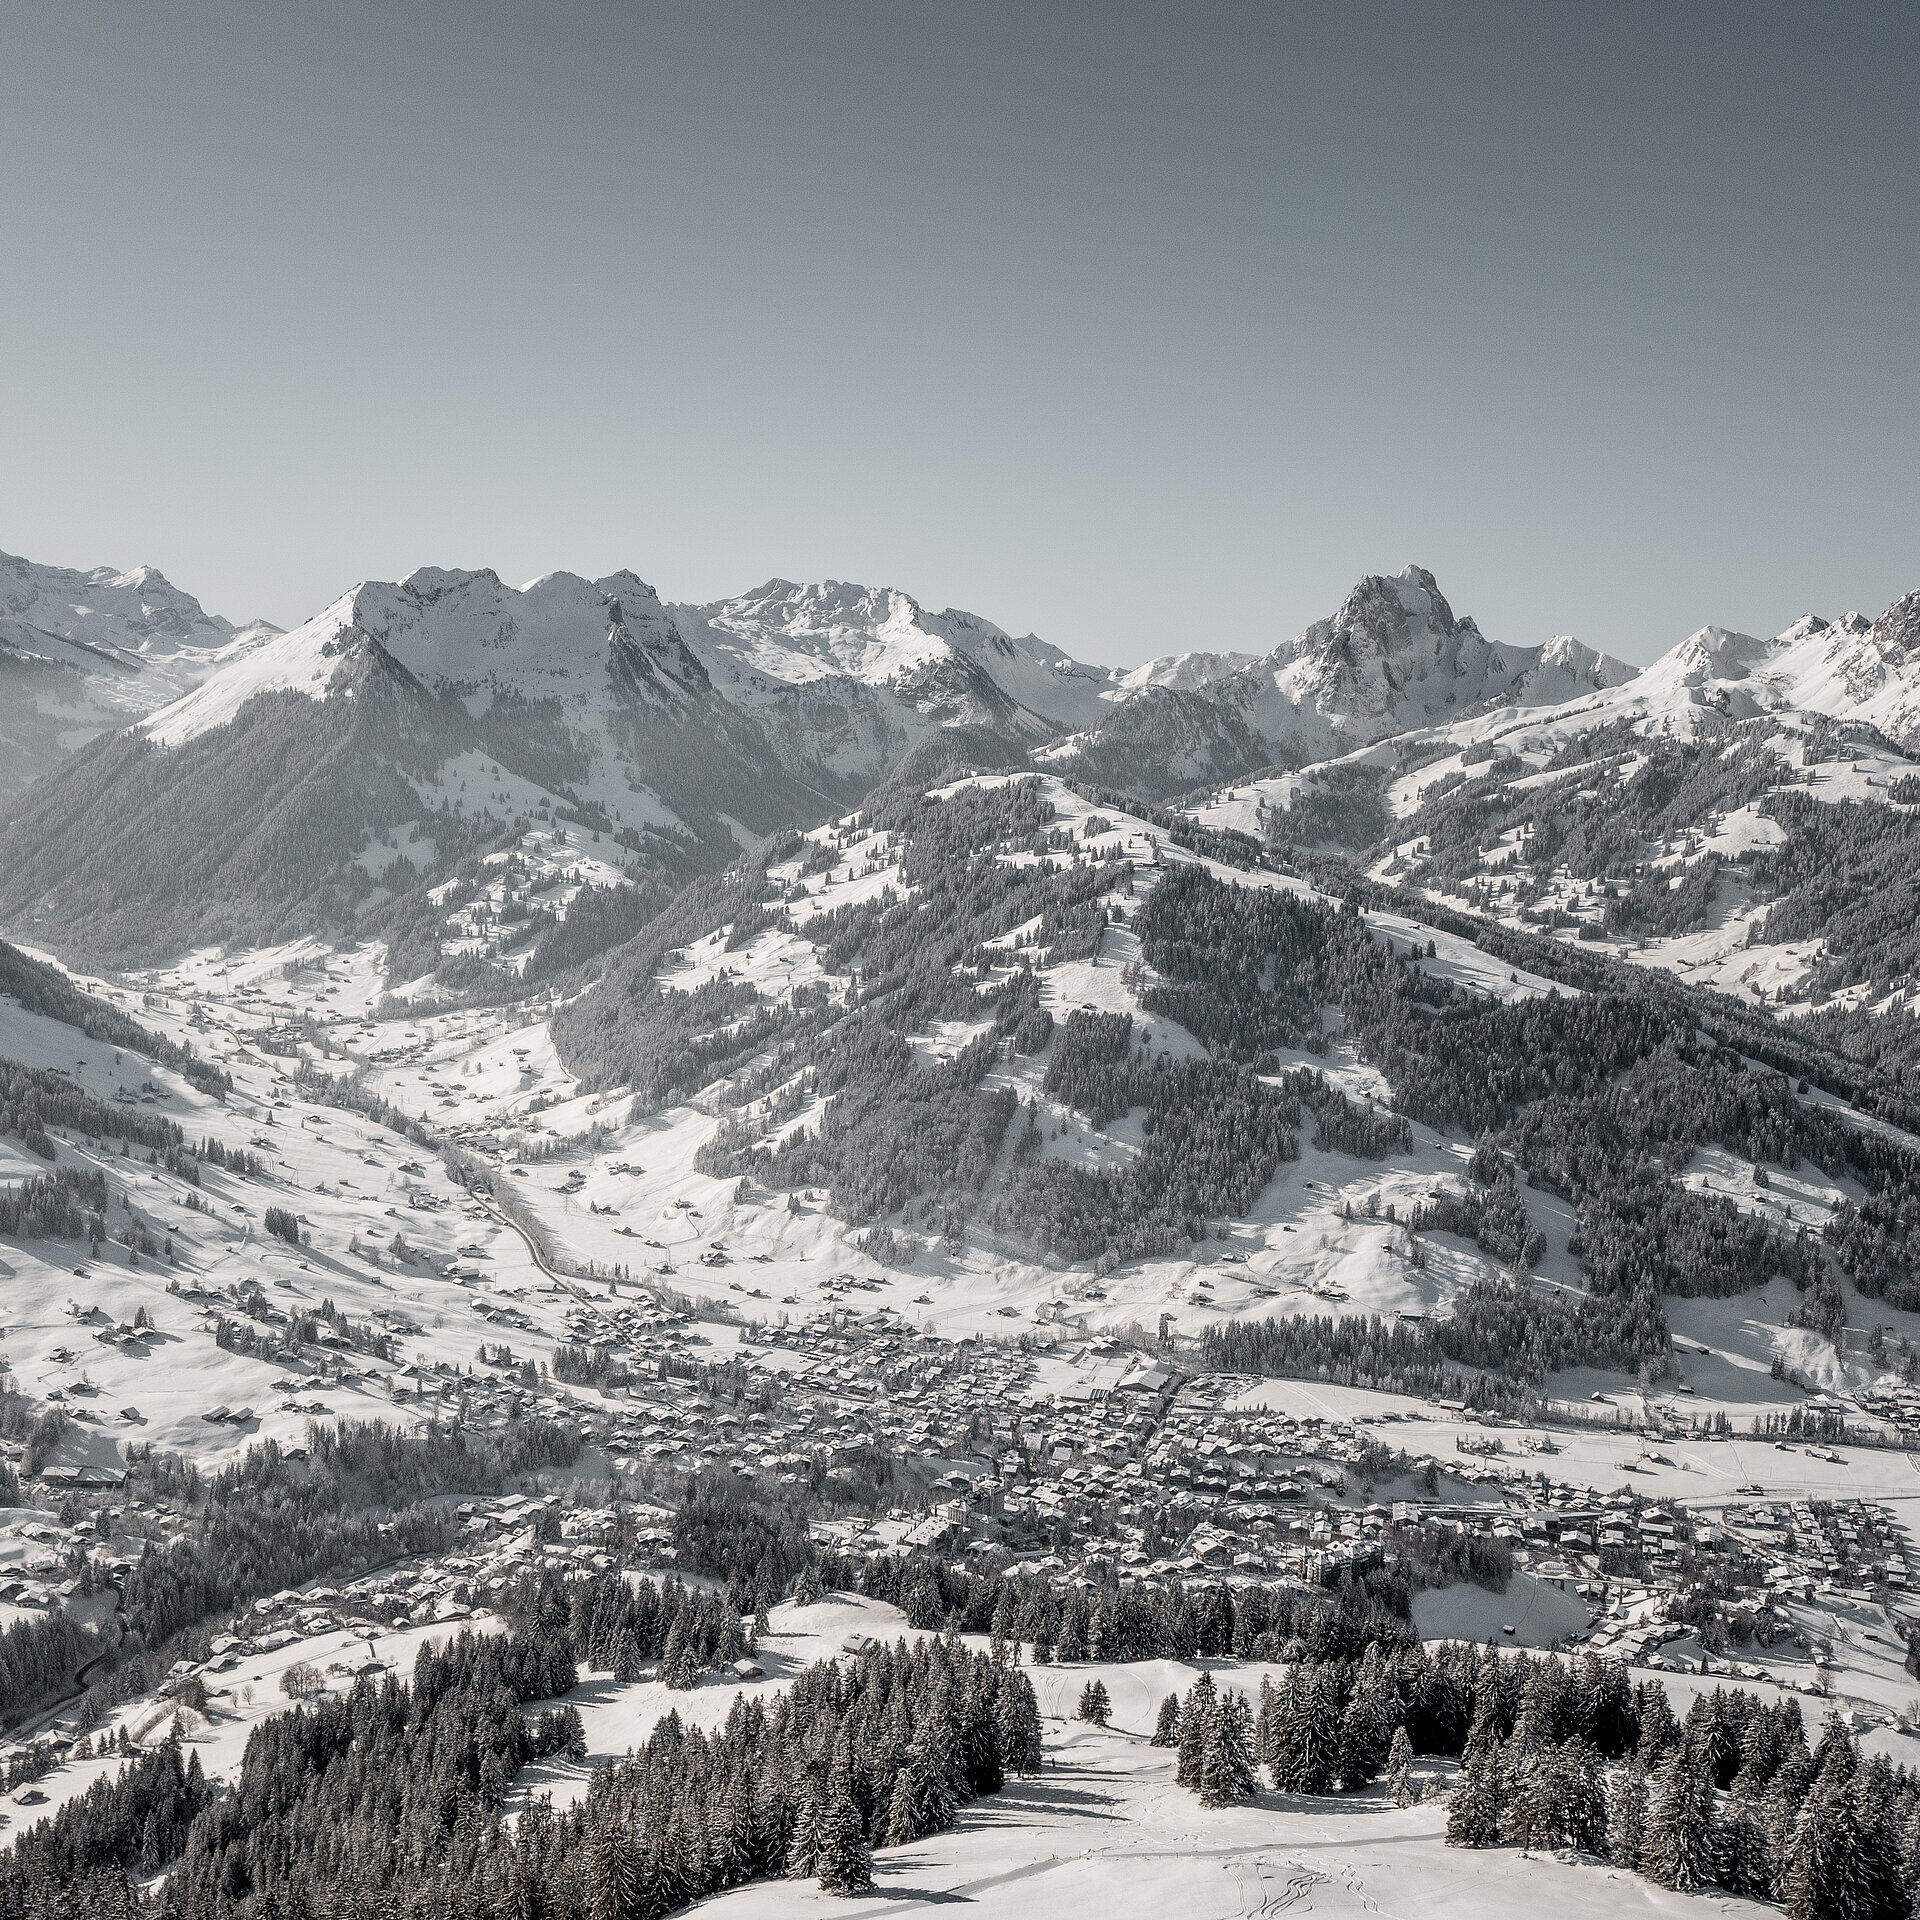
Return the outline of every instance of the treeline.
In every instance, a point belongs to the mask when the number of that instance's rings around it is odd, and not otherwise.
[[[1516,1271],[1533,1267],[1546,1249],[1545,1235],[1533,1224],[1509,1171],[1502,1167],[1485,1186],[1439,1190],[1415,1208],[1408,1225],[1415,1234],[1442,1230],[1473,1241],[1481,1250]]]
[[[135,1108],[96,1100],[64,1074],[0,1058],[0,1133],[12,1133],[43,1158],[52,1159],[51,1131],[57,1127],[90,1139],[114,1139],[162,1153],[180,1147],[185,1136],[173,1121]]]
[[[1920,1207],[1920,1159],[1805,1100],[1795,1080],[1848,1071],[1762,1015],[1679,986],[1648,984],[1617,963],[1443,913],[1489,950],[1552,969],[1586,989],[1498,1002],[1430,972],[1431,947],[1376,938],[1354,905],[1365,885],[1342,907],[1282,889],[1229,886],[1192,862],[1167,870],[1131,920],[1154,975],[1143,1004],[1201,1039],[1211,1058],[1174,1062],[1123,1015],[1076,1014],[1058,1027],[1044,1017],[1031,971],[1004,978],[1005,949],[988,946],[1011,931],[1051,958],[1095,950],[1125,864],[1062,854],[1041,786],[1018,779],[936,800],[896,792],[838,840],[835,853],[898,857],[911,887],[820,918],[807,929],[830,970],[861,974],[853,1005],[705,1009],[726,1044],[683,1076],[735,1071],[736,1117],[705,1151],[704,1171],[828,1188],[833,1211],[862,1225],[897,1216],[951,1232],[965,1225],[1014,1116],[1009,1098],[983,1084],[994,1046],[1050,1049],[1046,1089],[1100,1126],[1144,1109],[1141,1148],[1123,1166],[1095,1171],[1049,1155],[1037,1112],[1022,1127],[994,1224],[1049,1251],[1101,1265],[1178,1252],[1251,1202],[1296,1144],[1305,1109],[1322,1147],[1380,1158],[1410,1148],[1413,1124],[1496,1139],[1511,1163],[1502,1190],[1435,1200],[1428,1225],[1466,1233],[1505,1265],[1525,1267],[1544,1251],[1524,1193],[1539,1185],[1570,1201],[1578,1220],[1571,1248],[1603,1304],[1584,1321],[1537,1314],[1521,1354],[1572,1353],[1572,1364],[1655,1357],[1664,1333],[1659,1294],[1738,1294],[1782,1275],[1802,1290],[1819,1285],[1828,1260],[1813,1226],[1676,1179],[1702,1144],[1789,1168],[1805,1158],[1860,1181],[1868,1197],[1825,1224],[1828,1245],[1865,1291],[1899,1301],[1916,1292],[1903,1249]],[[1756,765],[1678,754],[1635,773],[1634,806],[1649,832],[1757,777]],[[1387,1077],[1392,1111],[1361,1110],[1308,1068],[1279,1072],[1281,1049],[1318,1050],[1326,1006],[1338,1008],[1348,1040]],[[909,1037],[932,1021],[975,1017],[992,1007],[994,1035],[948,1060],[930,1062]],[[745,891],[738,911],[785,910]],[[742,1045],[762,1056],[744,1075]]]
[[[14,1186],[0,1187],[0,1235],[23,1239],[76,1239],[84,1236],[104,1238],[107,1195],[105,1175],[97,1169],[67,1165]]]
[[[127,1763],[114,1778],[98,1777],[86,1791],[25,1831],[0,1857],[0,1911],[10,1916],[85,1915],[90,1920],[133,1920],[149,1911],[132,1884],[158,1872],[180,1851],[194,1822],[213,1800],[197,1751],[185,1753],[175,1738]]]
[[[588,1086],[654,1085],[657,1044],[650,1024],[661,991],[654,981],[672,952],[737,919],[769,894],[768,867],[791,857],[798,849],[798,836],[780,833],[720,871],[696,878],[611,957],[602,980],[591,991],[562,1007],[551,1020],[555,1044],[568,1068]]]
[[[691,1478],[674,1516],[676,1564],[696,1574],[743,1577],[752,1581],[756,1595],[771,1604],[816,1557],[810,1540],[807,1510],[798,1500],[777,1495],[750,1479],[721,1471],[706,1471]]]
[[[452,1899],[462,1882],[444,1877],[473,1864],[470,1851],[480,1831],[497,1830],[508,1789],[520,1768],[542,1751],[561,1751],[574,1738],[577,1722],[559,1713],[530,1724],[522,1703],[570,1691],[575,1675],[563,1649],[541,1634],[481,1637],[464,1632],[446,1648],[421,1647],[409,1688],[389,1677],[265,1720],[252,1731],[235,1786],[194,1821],[169,1872],[158,1910],[179,1920],[247,1915],[309,1905],[313,1890],[324,1890],[333,1912],[373,1912],[385,1897],[441,1882],[445,1912],[481,1910]]]
[[[1214,1807],[1253,1798],[1263,1766],[1278,1793],[1308,1795],[1361,1791],[1384,1773],[1398,1805],[1413,1800],[1412,1761],[1423,1754],[1464,1760],[1448,1806],[1447,1843],[1470,1848],[1506,1844],[1595,1853],[1670,1889],[1692,1892],[1714,1885],[1736,1896],[1779,1902],[1795,1920],[1908,1920],[1920,1853],[1920,1781],[1882,1756],[1864,1759],[1836,1716],[1810,1750],[1796,1700],[1770,1705],[1742,1690],[1699,1693],[1679,1720],[1659,1682],[1632,1683],[1622,1662],[1589,1653],[1577,1664],[1446,1643],[1431,1649],[1370,1647],[1357,1661],[1297,1660],[1279,1683],[1264,1678],[1257,1707],[1203,1674],[1184,1698],[1164,1702],[1151,1743],[1177,1750],[1176,1779]]]
[[[1920,970],[1920,816],[1878,804],[1824,803],[1802,790],[1770,796],[1761,811],[1785,831],[1784,843],[1755,851],[1747,860],[1754,883],[1779,893],[1753,938],[1767,942],[1820,941],[1824,950],[1815,962],[1811,986],[1830,992],[1861,983],[1876,984],[1883,994],[1889,982]]]
[[[190,1046],[179,1046],[146,1028],[116,1008],[75,986],[68,976],[52,965],[34,960],[7,942],[0,941],[0,994],[17,1002],[24,1009],[72,1026],[94,1041],[148,1056],[175,1069],[202,1091],[221,1097],[231,1088],[231,1078],[225,1071],[199,1058]]]
[[[1575,945],[1508,927],[1366,878],[1340,863],[1308,862],[1309,875],[1327,892],[1354,905],[1402,914],[1467,941],[1511,969],[1522,969],[1586,994],[1611,993],[1661,1004],[1719,1045],[1793,1078],[1805,1078],[1823,1091],[1908,1130],[1920,1130],[1920,1098],[1902,1089],[1902,1077],[1913,1082],[1900,1036],[1920,1034],[1920,1021],[1899,1012],[1887,1019],[1864,1011],[1827,1006],[1786,1022],[1748,1002],[1612,956],[1589,945]]]
[[[856,1893],[871,1884],[871,1848],[908,1842],[949,1825],[958,1806],[1040,1766],[1039,1719],[1024,1674],[937,1638],[816,1665],[771,1704],[739,1697],[724,1726],[709,1734],[669,1713],[626,1761],[596,1770],[585,1797],[563,1813],[535,1799],[507,1826],[506,1795],[527,1760],[578,1744],[579,1717],[560,1707],[529,1723],[521,1705],[572,1685],[572,1669],[539,1645],[564,1640],[569,1604],[555,1582],[540,1590],[533,1625],[506,1640],[463,1636],[441,1654],[423,1648],[409,1689],[390,1678],[264,1723],[250,1742],[235,1790],[193,1823],[160,1898],[168,1920],[242,1920],[323,1894],[335,1910],[504,1919],[533,1912],[554,1920],[655,1920],[691,1902],[769,1875],[819,1879],[824,1891]]]
[[[643,1106],[690,1093],[706,1081],[732,1073],[738,1121],[703,1153],[702,1168],[729,1178],[748,1173],[779,1187],[826,1186],[834,1213],[862,1226],[912,1206],[934,1231],[956,1232],[969,1215],[1014,1112],[1010,1095],[981,1085],[999,1043],[1028,1051],[1045,1044],[1050,1029],[1029,972],[982,992],[1009,954],[989,944],[1033,922],[1032,944],[1056,959],[1092,954],[1109,919],[1105,898],[1129,877],[1125,862],[1088,861],[1048,846],[1053,811],[1034,778],[934,799],[923,793],[886,789],[834,849],[852,864],[876,854],[900,859],[910,899],[886,887],[873,899],[809,919],[803,930],[829,973],[860,975],[844,1006],[821,990],[796,992],[784,1008],[762,1008],[749,988],[724,982],[724,1005],[680,1006],[652,977],[672,949],[726,923],[736,936],[785,916],[764,869],[798,850],[797,840],[770,846],[726,880],[693,887],[580,1004],[582,1021],[614,1022],[615,1036],[555,1025],[570,1066],[619,1059]],[[974,1018],[993,1011],[994,1039],[930,1061],[910,1040],[936,1021]],[[818,1098],[830,1102],[824,1120],[767,1148],[754,1142]],[[1044,858],[1016,865],[999,855],[1039,848]]]
[[[1386,1073],[1397,1111],[1440,1130],[1502,1133],[1525,1179],[1568,1197],[1581,1217],[1573,1246],[1595,1291],[1625,1297],[1644,1291],[1720,1296],[1747,1290],[1780,1273],[1806,1288],[1824,1264],[1810,1232],[1777,1229],[1755,1211],[1683,1187],[1673,1177],[1705,1142],[1792,1167],[1803,1156],[1854,1174],[1879,1191],[1920,1186],[1920,1159],[1802,1102],[1785,1074],[1750,1070],[1738,1053],[1702,1040],[1695,1019],[1658,997],[1603,991],[1498,1004],[1422,975],[1419,953],[1385,954],[1355,913],[1299,902],[1285,892],[1228,887],[1195,867],[1168,879],[1141,915],[1144,942],[1161,971],[1192,972],[1223,1001],[1208,1030],[1239,1054],[1292,1025],[1294,1005],[1335,1003],[1351,1040]],[[1507,1238],[1524,1248],[1531,1232],[1510,1217]],[[1863,1251],[1855,1260],[1872,1285],[1884,1283]],[[1172,902],[1165,927],[1153,918],[1163,894]]]
[[[1769,723],[1746,727],[1709,725],[1696,739],[1649,742],[1620,723],[1588,733],[1556,754],[1546,771],[1579,771],[1580,778],[1537,782],[1532,765],[1517,759],[1496,760],[1478,777],[1442,792],[1432,789],[1412,818],[1393,824],[1396,841],[1425,839],[1433,872],[1457,885],[1478,879],[1486,856],[1517,844],[1516,864],[1541,873],[1563,865],[1575,878],[1603,883],[1624,928],[1642,913],[1674,932],[1694,923],[1711,897],[1711,884],[1685,892],[1687,919],[1661,903],[1668,874],[1647,875],[1660,843],[1697,826],[1711,814],[1735,811],[1793,777],[1768,738]]]
[[[1418,1642],[1411,1624],[1412,1583],[1403,1570],[1382,1565],[1359,1571],[1342,1566],[1326,1590],[1202,1581],[1147,1588],[1106,1583],[1095,1591],[1034,1575],[973,1574],[929,1556],[877,1554],[860,1559],[824,1556],[811,1577],[828,1588],[852,1591],[898,1606],[921,1630],[951,1629],[990,1636],[996,1646],[1030,1643],[1037,1661],[1358,1658],[1369,1644],[1412,1645]]]
[[[1385,792],[1390,778],[1389,769],[1372,764],[1335,762],[1317,769],[1311,776],[1298,777],[1290,789],[1290,805],[1265,808],[1260,816],[1267,846],[1284,855],[1295,847],[1316,848],[1328,846],[1357,851],[1385,840],[1394,823]]]
[[[166,1667],[153,1656],[210,1618],[318,1577],[345,1578],[398,1557],[450,1549],[459,1523],[437,1495],[499,1492],[523,1472],[571,1464],[579,1452],[578,1432],[541,1420],[520,1420],[498,1433],[459,1433],[433,1425],[417,1436],[379,1422],[312,1425],[304,1472],[296,1476],[276,1442],[261,1442],[209,1483],[207,1502],[188,1533],[149,1551],[127,1572],[120,1595],[127,1631],[112,1648],[59,1613],[14,1625],[0,1639],[0,1714],[10,1719],[70,1687],[79,1667],[111,1652],[112,1667],[91,1684],[83,1711],[94,1715],[158,1682]]]
[[[748,1144],[750,1133],[724,1131],[698,1156],[700,1170],[724,1177],[749,1175],[777,1188],[825,1186],[832,1211],[856,1226],[886,1217],[926,1195],[925,1216],[938,1231],[955,1232],[965,1223],[993,1165],[1017,1104],[1012,1092],[982,1085],[996,1055],[991,1039],[976,1040],[946,1060],[928,1060],[878,1015],[864,1014],[846,1024],[804,1085],[806,1098],[830,1101],[816,1128],[794,1127],[773,1150]]]
[[[1776,1902],[1795,1920],[1909,1920],[1920,1857],[1920,1783],[1882,1755],[1864,1758],[1836,1716],[1810,1751],[1796,1701],[1769,1706],[1743,1691],[1697,1694],[1683,1721],[1675,1721],[1663,1691],[1649,1684],[1638,1691],[1631,1717],[1605,1716],[1596,1727],[1563,1681],[1547,1680],[1536,1667],[1511,1703],[1476,1711],[1464,1749],[1465,1768],[1449,1799],[1448,1844],[1479,1848],[1503,1842],[1538,1849],[1570,1847],[1601,1856],[1664,1887],[1688,1893],[1715,1886],[1737,1897]]]
[[[206,1137],[191,1151],[203,1163],[250,1178],[265,1178],[268,1171],[266,1160],[246,1149],[226,1146],[216,1138]]]
[[[1212,1324],[1200,1335],[1203,1360],[1213,1370],[1360,1386],[1424,1397],[1455,1397],[1478,1409],[1510,1411],[1526,1403],[1510,1383],[1543,1384],[1549,1373],[1580,1365],[1634,1373],[1644,1360],[1663,1365],[1671,1334],[1658,1298],[1648,1288],[1611,1295],[1536,1293],[1524,1283],[1479,1279],[1457,1296],[1450,1318],[1432,1322],[1389,1322],[1379,1316],[1304,1316]],[[1490,1371],[1494,1380],[1461,1373],[1463,1367]]]
[[[610,1349],[577,1342],[561,1342],[555,1346],[550,1364],[552,1376],[566,1383],[615,1390],[626,1387],[634,1377],[628,1363],[617,1358]],[[508,1353],[504,1364],[510,1364],[512,1356]]]
[[[1228,1061],[1150,1055],[1150,1029],[1136,1052],[1130,1015],[1076,1012],[1055,1033],[1043,1089],[1088,1115],[1096,1131],[1135,1107],[1145,1107],[1140,1150],[1118,1169],[1091,1170],[1045,1154],[1035,1110],[1016,1144],[1017,1164],[994,1217],[997,1226],[1032,1239],[1041,1252],[1057,1250],[1073,1258],[1121,1259],[1174,1252],[1205,1236],[1212,1220],[1245,1212],[1281,1163],[1297,1157],[1298,1094],[1245,1074]],[[1299,1079],[1325,1106],[1328,1091],[1309,1074]]]

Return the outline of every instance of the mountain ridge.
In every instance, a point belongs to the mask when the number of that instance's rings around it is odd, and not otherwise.
[[[161,942],[225,938],[248,926],[306,932],[383,913],[410,884],[430,888],[518,823],[539,817],[610,837],[617,873],[650,894],[725,862],[767,833],[843,813],[941,736],[972,741],[975,760],[1034,765],[1153,801],[1379,749],[1416,763],[1527,729],[1562,743],[1596,726],[1685,733],[1814,700],[1920,731],[1920,594],[1900,600],[1877,621],[1805,617],[1772,640],[1703,628],[1641,672],[1562,634],[1532,649],[1491,642],[1419,566],[1361,579],[1332,614],[1260,656],[1177,653],[1128,671],[1091,665],[959,608],[933,612],[902,589],[779,579],[701,606],[668,602],[638,573],[547,573],[514,588],[492,570],[423,566],[397,582],[362,581],[294,630],[232,629],[153,572],[37,575],[38,607],[55,591],[90,618],[118,620],[92,636],[193,664],[192,683],[144,714],[124,704],[19,799],[0,827],[0,917],[36,931],[65,924],[120,962]],[[1387,822],[1339,777],[1315,777],[1283,838],[1360,848]],[[229,790],[217,737],[231,740],[250,781],[277,753],[301,778]],[[172,876],[195,873],[222,891],[213,919],[171,896]],[[120,873],[110,906],[74,892],[68,876],[82,868]],[[42,664],[21,670],[84,687],[116,670]],[[147,821],[173,821],[197,843],[170,857]],[[377,696],[366,725],[343,725],[331,709]],[[170,789],[190,776],[210,790],[181,806]],[[116,811],[138,812],[143,831],[116,835]],[[272,848],[298,883],[272,877]],[[1261,804],[1290,808],[1268,779]]]

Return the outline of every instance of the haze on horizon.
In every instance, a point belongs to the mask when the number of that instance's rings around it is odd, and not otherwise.
[[[397,577],[422,564],[492,567],[505,578],[633,567],[673,600],[709,600],[777,575],[889,584],[1121,665],[1191,647],[1266,649],[1330,610],[1359,574],[1421,563],[1492,639],[1533,646],[1558,631],[1640,663],[1707,622],[1773,633],[1803,611],[1873,613],[1919,581],[1920,16],[1904,6],[992,7],[615,7],[41,8],[4,0],[11,111],[0,127],[5,261],[0,548],[71,566],[154,564],[223,615],[297,624],[361,577]]]

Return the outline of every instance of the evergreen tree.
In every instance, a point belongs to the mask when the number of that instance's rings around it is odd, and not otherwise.
[[[1855,1858],[1857,1847],[1852,1793],[1844,1768],[1823,1769],[1795,1820],[1787,1848],[1779,1891],[1780,1904],[1792,1920],[1862,1920]]]
[[[742,1884],[752,1875],[753,1847],[751,1806],[745,1774],[735,1775],[720,1799],[708,1827],[708,1863],[720,1888],[728,1888]]]
[[[1200,1767],[1199,1796],[1204,1805],[1215,1807],[1239,1804],[1254,1797],[1257,1790],[1251,1753],[1252,1715],[1244,1694],[1234,1691],[1223,1696],[1213,1712]]]
[[[1668,1750],[1678,1737],[1678,1729],[1664,1688],[1657,1683],[1650,1683],[1642,1688],[1638,1756],[1641,1767],[1651,1775],[1661,1764]]]
[[[1856,1756],[1852,1739],[1836,1713],[1830,1713],[1823,1727],[1821,1738],[1812,1756],[1814,1773],[1821,1778],[1835,1772],[1844,1780],[1850,1780],[1856,1768]]]
[[[1445,1838],[1449,1846],[1473,1848],[1493,1846],[1499,1838],[1501,1811],[1498,1751],[1481,1751],[1470,1756],[1450,1795]]]
[[[1388,1789],[1394,1805],[1403,1809],[1413,1805],[1417,1797],[1411,1774],[1413,1751],[1407,1728],[1403,1724],[1395,1728],[1388,1755],[1386,1775]]]
[[[1036,1775],[1041,1769],[1043,1759],[1040,1721],[1033,1687],[1026,1675],[1016,1670],[1006,1670],[1001,1677],[996,1712],[1005,1768],[1009,1771],[1025,1775]]]
[[[1364,1789],[1378,1774],[1386,1756],[1397,1712],[1397,1702],[1375,1644],[1368,1647],[1355,1677],[1353,1689],[1342,1714],[1338,1742],[1337,1768],[1342,1785],[1348,1792]]]
[[[1636,1755],[1630,1757],[1615,1771],[1609,1792],[1607,1812],[1607,1839],[1609,1856],[1616,1866],[1637,1871],[1640,1866],[1648,1817],[1649,1792],[1646,1775]]]
[[[860,1814],[849,1798],[843,1797],[835,1800],[822,1822],[817,1864],[818,1882],[823,1892],[845,1896],[863,1894],[872,1890],[871,1855]]]
[[[890,1795],[885,1839],[888,1846],[899,1846],[915,1842],[928,1831],[925,1821],[926,1782],[916,1756],[899,1769]]]
[[[1294,1668],[1276,1692],[1268,1734],[1271,1750],[1269,1764],[1276,1789],[1291,1794],[1325,1794],[1332,1789],[1339,1761],[1339,1743],[1344,1717],[1340,1672],[1334,1662],[1320,1662]]]
[[[810,1878],[815,1874],[820,1854],[820,1821],[817,1803],[812,1791],[802,1794],[797,1808],[784,1868],[786,1877],[792,1879]]]
[[[1651,1793],[1640,1871],[1657,1884],[1688,1893],[1712,1882],[1714,1872],[1713,1791],[1711,1776],[1681,1747],[1676,1747],[1664,1764]]]
[[[1773,1887],[1765,1816],[1760,1800],[1737,1780],[1723,1807],[1717,1828],[1716,1881],[1731,1894],[1761,1901],[1769,1899]]]
[[[1202,1763],[1211,1734],[1211,1725],[1217,1706],[1217,1694],[1210,1674],[1203,1673],[1190,1690],[1180,1710],[1176,1780],[1179,1785],[1198,1790]]]
[[[1884,1755],[1876,1755],[1857,1771],[1853,1785],[1853,1822],[1856,1839],[1854,1876],[1861,1920],[1909,1920],[1913,1910],[1912,1891],[1906,1875],[1898,1790],[1891,1767]]]
[[[1110,1698],[1103,1682],[1096,1680],[1087,1683],[1082,1692],[1077,1709],[1077,1718],[1101,1727],[1109,1725],[1111,1714]]]
[[[618,1825],[597,1829],[587,1852],[587,1887],[589,1920],[642,1920],[640,1861],[630,1832]]]
[[[1547,1760],[1553,1812],[1553,1845],[1602,1856],[1607,1850],[1608,1804],[1603,1771],[1598,1753],[1577,1735],[1557,1747]]]
[[[1149,1742],[1151,1746],[1164,1749],[1177,1747],[1179,1743],[1180,1713],[1178,1696],[1170,1693],[1161,1703],[1154,1733]],[[1263,1692],[1268,1683],[1263,1682]]]
[[[1772,1898],[1782,1900],[1792,1843],[1799,1815],[1813,1782],[1812,1762],[1803,1740],[1797,1749],[1790,1749],[1762,1796],[1762,1808],[1766,1828]]]

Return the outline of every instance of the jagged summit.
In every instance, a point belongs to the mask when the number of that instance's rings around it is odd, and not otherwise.
[[[1631,679],[1635,669],[1562,637],[1543,648],[1507,647],[1488,642],[1471,616],[1457,617],[1430,570],[1410,565],[1395,576],[1368,575],[1350,592],[1337,613],[1276,650],[1247,674],[1249,705],[1271,727],[1291,724],[1291,715],[1278,709],[1272,693],[1360,745],[1367,738],[1433,722],[1492,698],[1551,699]]]
[[[77,653],[93,650],[136,657],[188,647],[217,648],[232,640],[239,631],[231,621],[208,613],[193,596],[173,586],[158,569],[147,565],[124,571],[106,567],[86,571],[50,566],[0,551],[0,647],[70,665]]]
[[[1099,723],[1051,757],[1058,763],[1116,783],[1128,774],[1166,794],[1273,763],[1301,764],[1333,757],[1399,734],[1442,725],[1501,701],[1530,706],[1561,701],[1631,682],[1636,669],[1562,635],[1538,649],[1497,645],[1485,637],[1472,617],[1457,615],[1430,570],[1409,564],[1396,575],[1366,575],[1346,596],[1337,611],[1264,655],[1217,673],[1188,657],[1141,671]]]

